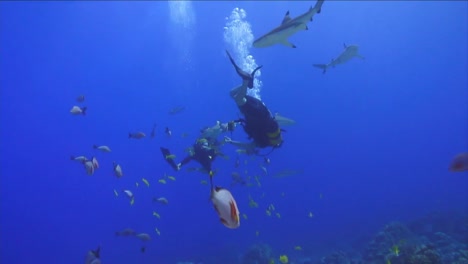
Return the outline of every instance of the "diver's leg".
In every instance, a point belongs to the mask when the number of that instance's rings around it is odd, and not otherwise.
[[[245,81],[242,85],[232,89],[230,92],[231,97],[233,98],[238,106],[241,106],[245,104],[246,103],[246,99],[245,97],[247,93],[247,84]]]

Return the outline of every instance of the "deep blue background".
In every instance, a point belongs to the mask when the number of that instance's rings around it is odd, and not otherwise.
[[[234,7],[245,8],[254,36],[258,37],[280,23],[286,10],[295,16],[310,8],[310,2],[194,2],[183,6],[194,18],[189,35],[171,16],[169,2],[0,2],[0,118],[0,205],[0,262],[5,263],[82,263],[85,252],[101,243],[104,263],[174,263],[182,260],[233,261],[253,243],[266,242],[273,246],[276,254],[288,254],[294,259],[293,247],[300,244],[307,254],[320,256],[328,250],[349,247],[353,239],[372,234],[390,220],[408,221],[432,211],[468,210],[468,173],[452,174],[447,168],[453,156],[468,149],[468,40],[468,4],[464,2],[358,2],[326,1],[307,31],[297,33],[291,39],[298,49],[281,46],[250,50],[258,64],[263,64],[261,98],[271,109],[297,121],[296,125],[286,128],[284,147],[272,153],[269,175],[262,176],[262,187],[232,187],[241,212],[249,216],[236,231],[221,226],[209,201],[209,186],[199,184],[207,176],[196,172],[173,172],[160,156],[159,146],[167,146],[181,158],[202,127],[237,118],[238,111],[228,92],[240,82],[224,53],[223,26]],[[311,64],[328,62],[343,50],[343,43],[359,45],[365,60],[354,59],[323,74]],[[214,164],[219,171],[215,179],[218,185],[229,186],[236,156],[233,146],[225,146],[230,160],[217,159]],[[144,255],[139,252],[140,242],[135,239],[115,237],[114,232],[129,227],[154,236]],[[69,155],[96,155],[102,167],[92,176],[87,176],[78,163],[69,161]],[[72,116],[69,112],[79,94],[86,94],[87,116]],[[156,139],[128,140],[128,132],[141,130],[149,134],[153,123],[159,124]],[[236,171],[248,170],[250,175],[261,174],[262,158],[240,157],[249,164]],[[130,206],[127,199],[114,197],[113,190],[132,189],[136,195],[135,205]],[[112,174],[112,160],[120,163],[126,176],[117,180]],[[281,219],[266,216],[265,210],[271,202],[281,214]],[[274,174],[287,169],[303,172],[286,178],[273,178]],[[170,204],[164,207],[151,203],[152,196],[166,196]],[[177,180],[164,185],[156,183],[166,173],[176,176]],[[111,146],[112,153],[96,153],[92,144]],[[172,116],[167,111],[178,105],[185,105],[186,112]],[[248,194],[260,204],[259,208],[248,207]],[[174,135],[169,139],[162,133],[165,126],[171,127]],[[244,132],[239,128],[232,137],[245,141]],[[150,189],[141,183],[142,176],[150,180]],[[161,213],[160,221],[151,215],[153,210]],[[159,238],[154,231],[155,226],[162,232]],[[314,212],[314,218],[307,218],[308,211]]]

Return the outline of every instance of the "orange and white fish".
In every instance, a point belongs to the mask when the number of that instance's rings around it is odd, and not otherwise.
[[[227,227],[233,229],[240,227],[240,222],[239,211],[235,200],[231,193],[226,189],[219,187],[215,187],[211,193],[211,200],[217,213],[220,218],[221,223]]]
[[[89,160],[83,162],[85,168],[88,175],[93,175],[95,170],[95,167],[93,161]]]
[[[92,162],[94,169],[98,169],[99,168],[99,164],[96,158],[94,156],[92,159]]]
[[[449,170],[453,172],[459,172],[468,171],[468,152],[464,152],[459,154],[454,157],[451,164],[450,165]]]

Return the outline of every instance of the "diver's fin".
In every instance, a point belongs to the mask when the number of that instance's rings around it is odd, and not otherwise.
[[[162,147],[160,147],[160,149],[163,155],[163,157],[166,161],[173,169],[177,171],[178,170],[178,166],[177,165],[173,159],[169,159],[166,157],[172,154],[170,153],[169,149]]]

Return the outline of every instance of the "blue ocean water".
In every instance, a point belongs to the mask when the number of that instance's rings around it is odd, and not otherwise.
[[[68,2],[0,2],[0,9],[0,125],[1,164],[0,169],[0,263],[83,263],[87,251],[100,246],[103,263],[245,263],[245,253],[253,244],[268,244],[276,262],[280,255],[288,255],[290,263],[305,263],[305,258],[315,261],[336,250],[360,251],[388,223],[396,221],[407,223],[435,212],[450,218],[450,211],[468,215],[468,174],[448,172],[450,161],[458,153],[468,151],[468,3],[463,1],[406,1],[386,2],[326,1],[306,31],[301,31],[291,37],[296,49],[280,45],[264,48],[252,48],[252,41],[280,24],[287,9],[293,17],[306,11],[315,2],[243,2],[175,1],[113,2],[72,1]],[[240,113],[229,94],[230,89],[241,83],[225,53],[229,50],[242,68],[251,70],[257,65],[263,65],[251,94],[260,98],[271,110],[297,122],[285,128],[283,145],[269,155],[272,164],[265,165],[263,157],[237,154],[235,146],[225,145],[222,151],[230,158],[214,160],[215,184],[229,188],[243,215],[239,229],[228,229],[221,224],[210,201],[210,187],[199,182],[209,179],[206,174],[184,170],[176,172],[163,160],[159,147],[168,147],[180,160],[204,127],[239,118]],[[343,43],[358,45],[364,60],[356,58],[323,73],[312,64],[327,63],[343,51]],[[89,177],[80,164],[70,160],[71,155],[97,158],[101,167]],[[134,238],[116,237],[115,232],[127,228],[150,234],[152,241],[142,242]],[[261,185],[252,179],[252,187],[232,185],[231,172],[260,177]],[[136,199],[132,206],[122,193],[116,198],[114,191],[132,190]],[[70,115],[73,105],[87,106],[86,116]],[[118,180],[113,174],[113,161],[122,165],[124,176]],[[143,131],[148,136],[140,140],[128,139],[128,132]],[[247,135],[238,127],[231,138],[247,142]],[[112,153],[101,153],[92,148],[94,144],[110,146]],[[169,200],[168,206],[153,203],[152,198],[164,196]],[[167,113],[176,106],[185,106],[184,112],[173,115]],[[177,178],[164,184],[157,182],[167,174]],[[148,137],[154,124],[158,124],[155,139]],[[172,130],[172,138],[163,133],[166,126]],[[270,217],[265,213],[271,204],[275,209]],[[249,206],[250,198],[259,204],[257,209]],[[75,102],[78,95],[86,95],[83,103]],[[237,156],[241,162],[240,168],[234,167]],[[142,182],[142,178],[149,180],[149,188]],[[194,161],[186,167],[199,167]]]

